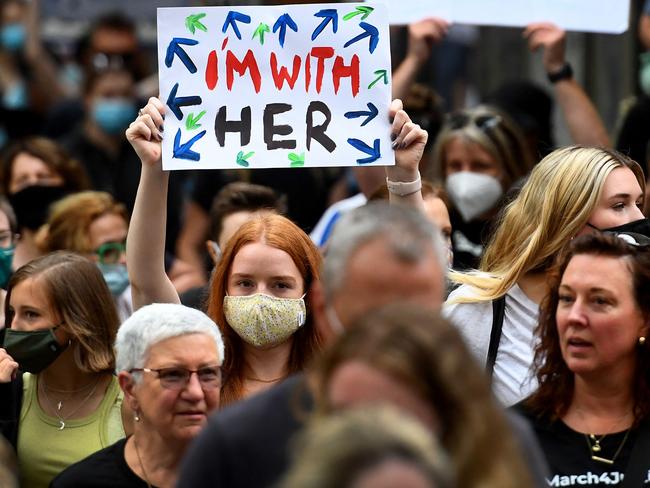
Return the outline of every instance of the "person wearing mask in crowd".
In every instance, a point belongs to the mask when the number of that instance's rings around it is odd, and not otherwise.
[[[41,33],[39,17],[39,12],[41,0],[0,0],[0,148],[9,140],[35,134],[40,130],[46,112],[63,94],[63,89],[57,80],[56,68],[51,55],[43,46],[40,37]]]
[[[145,488],[149,486],[164,488],[175,486],[181,459],[189,443],[207,423],[208,415],[218,407],[222,382],[221,366],[224,358],[224,345],[216,324],[201,312],[178,304],[153,304],[140,309],[120,326],[115,346],[118,378],[125,400],[134,414],[134,434],[92,455],[66,469],[52,481],[50,488],[75,488],[81,486],[88,488]]]
[[[535,344],[533,332],[538,319],[538,305],[547,293],[547,273],[555,256],[571,239],[579,235],[628,224],[636,226],[645,222],[641,210],[645,197],[645,183],[643,173],[639,165],[625,156],[612,150],[573,146],[553,151],[535,167],[516,199],[505,208],[483,257],[479,269],[465,273],[450,273],[451,280],[462,285],[451,293],[444,312],[461,331],[478,361],[486,365],[496,396],[506,405],[511,405],[528,396],[537,387],[529,373]]]
[[[438,439],[448,453],[456,475],[457,486],[468,488],[476,487],[513,488],[533,485],[523,460],[520,447],[511,433],[505,417],[493,398],[488,384],[457,331],[436,313],[413,305],[394,304],[383,307],[361,317],[320,357],[313,374],[316,394],[317,412],[326,414],[346,409],[368,407],[379,404],[391,405],[420,420]]]
[[[116,366],[113,345],[119,322],[111,295],[98,268],[86,258],[69,253],[57,252],[34,260],[18,269],[10,280],[5,303],[5,330],[0,356],[0,429],[17,451],[22,483],[30,487],[47,487],[52,478],[69,465],[124,437],[121,413],[122,398],[117,379],[113,374]]]
[[[7,196],[16,215],[21,238],[16,244],[14,263],[14,270],[41,254],[35,243],[36,231],[45,223],[51,204],[69,194],[89,188],[89,182],[83,167],[58,144],[48,139],[40,137],[31,137],[14,143],[8,146],[0,158],[0,190]]]
[[[42,254],[60,250],[66,250],[86,257],[97,264],[114,298],[120,320],[125,320],[132,312],[131,296],[126,266],[125,245],[128,228],[127,216],[125,206],[117,202],[107,192],[84,191],[68,196],[52,205],[50,216],[37,236],[37,244]]]
[[[293,464],[278,487],[283,488],[385,488],[398,486],[402,488],[450,488],[454,486],[454,472],[444,451],[431,433],[416,420],[388,407],[374,407],[341,412],[315,422],[302,433],[296,445]]]
[[[262,214],[276,213],[282,215],[286,213],[286,200],[271,188],[243,182],[233,182],[223,187],[216,196],[210,209],[208,231],[200,242],[202,249],[202,253],[197,252],[195,258],[203,265],[206,248],[210,263],[208,267],[210,271],[217,266],[223,250],[230,239],[236,232],[242,224]],[[188,290],[180,296],[181,302],[185,305],[204,310],[209,290],[207,285]]]
[[[5,322],[4,317],[4,301],[6,294],[6,289],[13,272],[13,260],[16,243],[20,237],[18,233],[17,223],[14,211],[8,201],[4,196],[0,195],[0,331],[4,326]]]
[[[551,470],[550,486],[569,486],[575,478],[583,486],[647,486],[650,463],[647,455],[650,444],[650,369],[647,338],[650,331],[650,239],[639,234],[620,232],[606,232],[582,236],[572,240],[559,258],[551,273],[550,290],[541,307],[537,332],[540,340],[535,352],[535,370],[540,388],[517,406],[531,419]]]

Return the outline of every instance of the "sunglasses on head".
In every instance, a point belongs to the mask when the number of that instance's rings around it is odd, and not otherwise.
[[[457,130],[465,127],[472,123],[481,130],[484,131],[496,128],[502,121],[502,117],[496,114],[492,115],[487,114],[483,115],[474,116],[464,112],[456,112],[446,116],[446,126],[452,130]]]

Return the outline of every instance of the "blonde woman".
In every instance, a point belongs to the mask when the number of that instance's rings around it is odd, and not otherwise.
[[[482,259],[479,269],[468,273],[452,273],[450,279],[462,285],[451,294],[443,311],[461,331],[475,356],[487,369],[492,378],[494,392],[504,404],[511,405],[529,395],[537,387],[529,372],[533,357],[534,342],[533,333],[538,317],[538,305],[547,293],[547,272],[557,253],[575,236],[626,224],[643,218],[641,211],[645,196],[645,183],[641,167],[634,161],[612,150],[573,146],[553,151],[537,165],[517,198],[506,207]]]

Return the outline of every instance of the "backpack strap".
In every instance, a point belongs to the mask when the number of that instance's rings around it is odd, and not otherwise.
[[[505,312],[506,295],[504,295],[492,301],[493,317],[487,358],[486,367],[486,371],[491,382],[501,337]]]
[[[648,473],[649,462],[648,454],[650,451],[650,419],[644,419],[641,423],[638,429],[635,443],[632,449],[629,460],[620,488],[640,488],[644,486]]]

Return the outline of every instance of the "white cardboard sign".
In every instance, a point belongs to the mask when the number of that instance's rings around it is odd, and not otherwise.
[[[418,21],[428,17],[439,17],[452,22],[466,24],[523,27],[534,22],[551,22],[566,30],[618,34],[625,32],[629,25],[629,0],[401,0],[389,2],[391,24],[405,24]]]
[[[160,97],[167,109],[163,145],[163,169],[304,167],[394,164],[394,153],[391,148],[389,116],[391,84],[388,14],[386,4],[360,3],[237,7],[158,8],[158,45]]]

